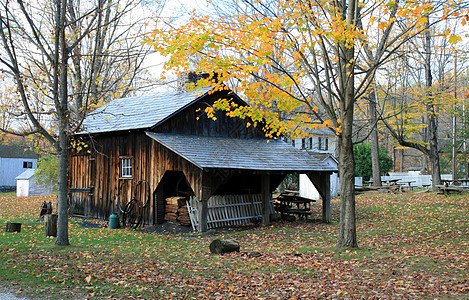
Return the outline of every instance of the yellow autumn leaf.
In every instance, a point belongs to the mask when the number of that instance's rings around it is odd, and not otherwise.
[[[427,18],[425,17],[421,17],[418,19],[418,23],[424,24],[427,23]]]
[[[462,41],[462,38],[459,36],[452,34],[454,35],[451,35],[449,39],[449,43],[456,44],[458,41]]]

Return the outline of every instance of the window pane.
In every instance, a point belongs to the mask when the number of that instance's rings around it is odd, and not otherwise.
[[[132,162],[131,158],[124,158],[126,159],[121,159],[121,171],[122,177],[132,177]]]

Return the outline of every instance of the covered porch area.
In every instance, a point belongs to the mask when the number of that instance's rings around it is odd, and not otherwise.
[[[271,216],[274,211],[272,203],[272,193],[287,175],[293,173],[302,173],[307,175],[320,192],[322,203],[322,220],[329,223],[331,219],[330,200],[330,174],[336,170],[328,165],[305,153],[292,147],[281,140],[251,139],[173,134],[147,132],[148,136],[195,166],[196,174],[187,174],[189,169],[181,170],[187,178],[193,194],[190,198],[191,220],[195,230],[203,232],[211,228],[228,224],[234,224],[247,220],[257,219],[265,225],[269,225]],[[165,199],[157,199],[158,204]]]

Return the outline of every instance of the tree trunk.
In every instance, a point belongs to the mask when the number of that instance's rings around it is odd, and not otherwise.
[[[438,143],[437,139],[438,137],[438,125],[437,112],[434,104],[427,105],[428,119],[428,127],[427,136],[429,144],[429,148],[428,157],[431,165],[432,181],[432,187],[435,192],[436,186],[441,184],[441,179],[439,162]],[[427,87],[426,96],[428,97],[432,95],[430,89],[432,86],[431,61],[431,36],[430,31],[428,28],[425,32],[425,71],[426,89]],[[428,27],[428,20],[427,25]]]
[[[338,248],[346,248],[357,247],[356,232],[355,207],[355,191],[354,187],[355,165],[353,154],[352,136],[353,108],[352,111],[348,111],[343,114],[343,131],[338,139],[340,152],[339,159],[340,193],[340,214],[339,235],[337,245]]]
[[[400,164],[399,168],[399,172],[404,172],[404,163],[405,155],[404,157],[405,151],[405,149],[399,149]]]
[[[58,68],[60,69],[58,81],[59,92],[58,93],[58,100],[60,104],[57,110],[59,127],[58,149],[58,206],[57,210],[58,216],[58,228],[56,242],[57,245],[69,245],[68,226],[68,156],[69,138],[68,134],[69,126],[68,95],[68,84],[67,77],[69,52],[66,44],[65,31],[66,0],[61,0],[58,10],[59,14],[58,28],[59,32],[57,34],[59,41],[59,45],[57,55],[60,55]]]
[[[379,161],[379,144],[378,139],[377,120],[377,116],[376,107],[377,99],[375,90],[373,85],[372,91],[370,91],[370,100],[369,104],[370,114],[370,120],[372,131],[370,137],[371,141],[370,145],[371,147],[372,169],[373,186],[377,187],[382,186],[381,179],[381,171]]]
[[[44,216],[45,234],[48,238],[50,236],[57,237],[57,220],[58,216],[55,214],[47,214]]]
[[[58,229],[56,243],[58,245],[69,245],[68,226],[68,136],[65,130],[65,126],[64,121],[61,121],[60,128],[59,140],[58,173],[58,205],[57,209],[58,217]]]
[[[212,241],[210,245],[210,249],[211,253],[216,254],[220,254],[232,252],[239,252],[240,248],[239,244],[236,240],[232,239],[228,239],[224,240],[217,239],[213,241]]]
[[[22,223],[7,222],[5,230],[7,232],[20,232],[21,230]]]
[[[340,50],[344,54],[341,56],[340,85],[343,99],[340,103],[340,107],[342,124],[342,131],[338,137],[339,147],[339,174],[341,182],[340,187],[341,196],[340,197],[340,210],[339,233],[337,245],[338,248],[348,248],[357,247],[355,209],[355,188],[354,184],[355,168],[355,163],[353,153],[352,133],[355,93],[353,69],[354,48],[342,46]],[[348,17],[350,18],[350,11]]]

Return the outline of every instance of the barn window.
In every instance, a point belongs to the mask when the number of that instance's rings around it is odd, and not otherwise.
[[[319,143],[319,150],[328,150],[329,143],[328,138],[323,138],[319,137],[318,139]]]
[[[129,178],[132,177],[132,158],[121,158],[121,177],[125,178]]]
[[[304,148],[307,149],[311,149],[313,148],[313,144],[312,137],[311,137],[304,139],[305,141],[304,145],[305,144]]]
[[[33,166],[32,167],[32,162],[24,161],[23,164],[23,168],[32,168]]]

